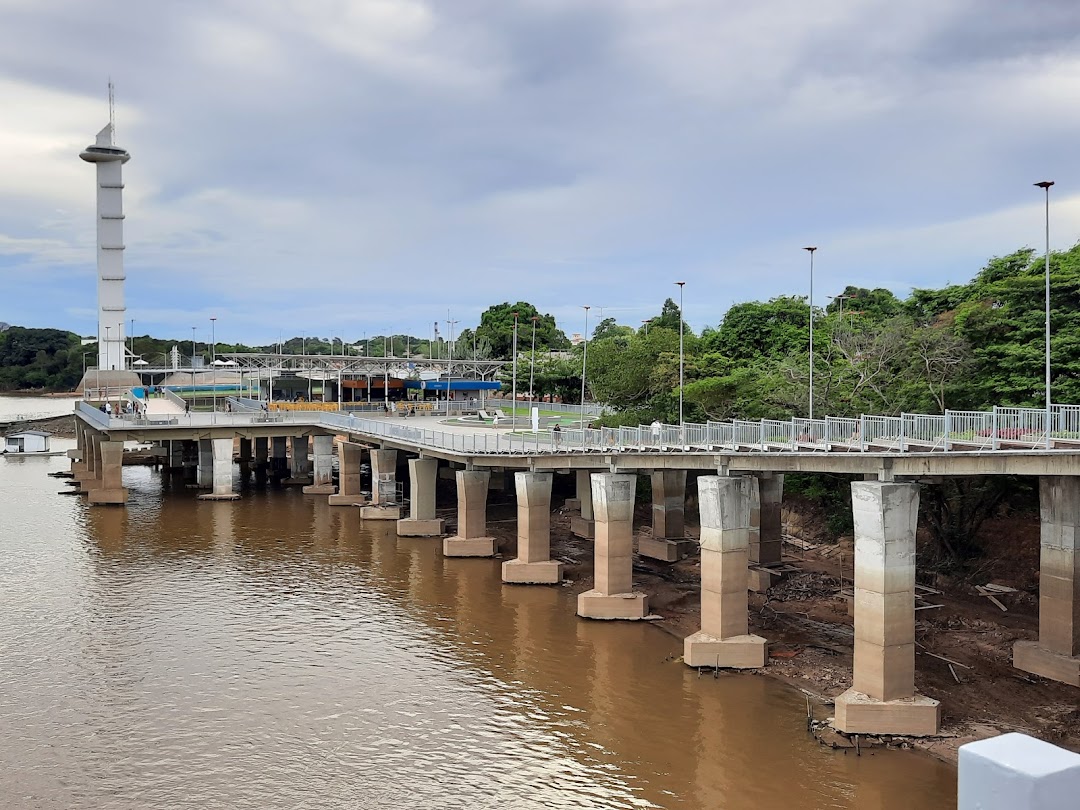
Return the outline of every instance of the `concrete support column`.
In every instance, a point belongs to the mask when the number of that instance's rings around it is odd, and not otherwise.
[[[457,526],[457,534],[443,540],[443,554],[447,557],[492,557],[495,552],[495,538],[487,536],[486,519],[487,498],[490,478],[490,470],[457,470],[456,474],[458,507]]]
[[[86,425],[79,419],[75,418],[76,448],[68,451],[67,455],[71,461],[69,469],[73,479],[78,480],[78,475],[86,471],[86,466],[85,462],[86,454],[86,441],[85,437]]]
[[[257,482],[265,482],[268,473],[269,465],[269,458],[270,442],[268,437],[256,437],[254,440],[254,469]]]
[[[1039,622],[1039,640],[1015,642],[1013,654],[1014,666],[1022,670],[1074,686],[1080,686],[1080,478],[1060,476],[1042,476],[1040,480],[1040,510],[1041,528]]]
[[[364,446],[353,442],[340,442],[339,447],[339,483],[338,494],[328,496],[328,503],[332,506],[361,506],[369,502],[361,491],[361,477],[360,468]]]
[[[750,532],[751,500],[755,480],[747,477],[701,476],[698,481],[701,534],[701,630],[684,640],[684,662],[690,666],[753,668],[765,666],[767,657],[767,641],[760,636],[749,634],[746,577]]]
[[[959,748],[958,777],[958,810],[1055,810],[1075,806],[1080,789],[1080,755],[1020,733],[1010,733],[966,744]]]
[[[240,496],[233,490],[233,438],[210,440],[212,460],[212,492],[198,497],[204,500],[236,500]]]
[[[312,450],[313,460],[311,485],[303,487],[304,494],[325,494],[329,495],[335,492],[332,475],[332,465],[333,435],[314,435],[312,439]]]
[[[270,475],[276,479],[285,479],[288,475],[288,461],[287,457],[288,443],[287,437],[275,436],[271,440]]]
[[[591,474],[589,470],[576,470],[577,505],[580,510],[580,515],[571,517],[571,533],[578,537],[586,539],[593,539],[595,532],[595,525],[593,507],[593,499],[591,487]]]
[[[108,504],[116,504],[123,505],[127,498],[127,492],[122,483],[122,468],[124,443],[117,441],[97,441],[99,472],[98,486],[89,492],[89,503],[101,505]]]
[[[550,525],[552,473],[516,472],[515,479],[517,502],[517,557],[502,564],[502,582],[529,584],[558,584],[562,577],[562,563],[550,560]]]
[[[633,546],[633,514],[636,489],[636,476],[625,474],[593,474],[591,478],[592,506],[595,514],[594,589],[578,595],[577,614],[582,617],[600,619],[644,619],[648,614],[647,594],[633,591],[632,572]]]
[[[198,488],[203,489],[213,489],[213,447],[212,440],[208,439],[198,439],[198,456],[197,479]]]
[[[855,632],[853,686],[835,700],[835,726],[845,733],[873,733],[924,736],[938,733],[940,722],[940,702],[915,693],[914,609],[916,554],[915,538],[918,515],[919,493],[917,484],[864,481],[851,483],[855,535],[854,616]]]
[[[652,503],[652,537],[640,537],[638,544],[638,552],[641,556],[668,562],[674,562],[689,556],[696,550],[697,544],[685,539],[684,520],[686,480],[687,475],[685,470],[656,470],[651,475]]]
[[[172,472],[182,471],[184,465],[183,448],[183,443],[178,440],[172,440],[168,442],[167,468]]]
[[[397,521],[401,519],[401,509],[398,501],[396,473],[397,463],[397,449],[372,449],[370,453],[372,477],[372,498],[371,505],[362,507],[360,511],[361,518],[367,520],[392,520]]]
[[[436,487],[438,468],[438,460],[433,458],[417,458],[409,460],[410,490],[410,502],[409,517],[398,521],[396,533],[400,536],[441,536],[445,529],[443,520],[436,518]]]
[[[749,551],[749,564],[764,568],[781,564],[782,558],[782,530],[781,511],[784,476],[780,474],[765,474],[755,479],[753,486],[755,491],[751,501],[751,527]],[[752,568],[749,572],[749,589],[758,592],[764,592],[781,578],[780,573]]]
[[[98,477],[95,445],[94,444],[96,432],[84,425],[81,440],[81,461],[72,464],[72,479],[78,482],[80,491],[88,491],[93,488]],[[77,425],[82,424],[77,419]]]
[[[304,436],[291,437],[291,461],[290,476],[283,483],[287,485],[306,485],[311,483],[311,470],[309,458],[309,438]]]
[[[239,443],[239,456],[238,460],[242,479],[246,481],[249,476],[252,468],[253,453],[252,442],[250,438],[240,438]]]

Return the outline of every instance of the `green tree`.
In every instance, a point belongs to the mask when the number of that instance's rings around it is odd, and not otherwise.
[[[514,312],[518,312],[518,351],[531,345],[532,317],[537,315],[536,330],[536,344],[538,349],[551,350],[561,350],[569,348],[569,342],[565,335],[558,327],[553,316],[549,314],[540,314],[532,304],[521,302],[513,305],[505,302],[490,307],[482,313],[476,333],[478,340],[485,341],[490,350],[492,357],[507,359],[511,357],[513,350]]]

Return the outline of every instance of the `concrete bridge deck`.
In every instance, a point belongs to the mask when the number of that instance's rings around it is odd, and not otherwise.
[[[793,433],[796,423],[711,423],[703,425],[672,426],[583,430],[540,431],[500,429],[446,422],[442,416],[374,417],[318,411],[257,411],[237,409],[232,412],[151,413],[147,419],[109,416],[85,403],[78,403],[78,418],[117,441],[154,441],[271,436],[335,435],[472,466],[538,470],[571,469],[649,470],[670,469],[745,472],[819,472],[879,475],[883,478],[988,475],[1080,475],[1080,433],[1061,431],[1062,437],[1051,434],[1049,449],[1040,425],[1023,434],[1013,427],[998,430],[1010,439],[995,438],[992,423],[987,437],[976,437],[971,430],[953,432],[961,438],[892,435],[880,432],[871,438],[851,442],[852,424],[844,424],[845,441]],[[794,440],[775,441],[776,425],[785,426]]]

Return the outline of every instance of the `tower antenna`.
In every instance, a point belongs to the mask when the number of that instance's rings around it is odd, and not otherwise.
[[[110,135],[110,145],[115,146],[115,120],[114,97],[114,85],[109,76],[108,85],[109,111]]]

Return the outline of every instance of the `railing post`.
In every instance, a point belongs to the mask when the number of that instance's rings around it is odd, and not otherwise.
[[[860,414],[860,421],[859,435],[860,439],[860,451],[865,452],[866,448],[866,419],[865,414]]]
[[[992,413],[991,442],[991,449],[996,451],[999,447],[998,416],[998,406],[994,405]]]
[[[764,420],[759,420],[759,449],[761,452],[765,452],[765,424]]]
[[[905,452],[907,448],[906,441],[906,427],[907,425],[905,415],[902,411],[899,418],[900,419],[899,444],[899,448],[900,452]]]
[[[944,446],[943,448],[946,453],[950,450],[950,438],[952,430],[951,419],[951,412],[946,408],[944,415]]]

